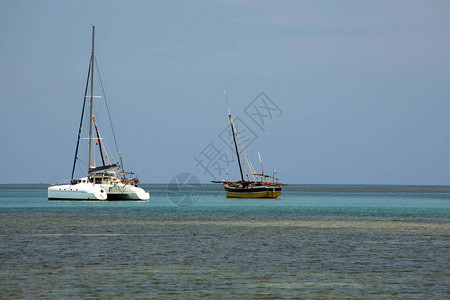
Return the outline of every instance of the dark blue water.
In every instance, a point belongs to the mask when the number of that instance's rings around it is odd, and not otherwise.
[[[448,258],[450,251],[450,192],[445,188],[384,187],[296,186],[285,188],[280,199],[226,199],[218,186],[210,186],[179,189],[162,185],[146,186],[151,192],[150,202],[78,202],[48,201],[46,186],[0,186],[0,297],[5,298],[187,298],[425,298],[444,299],[450,296],[450,266]]]

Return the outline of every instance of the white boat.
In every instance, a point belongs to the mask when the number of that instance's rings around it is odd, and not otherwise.
[[[48,199],[51,200],[107,200],[107,194],[104,188],[100,185],[96,185],[91,182],[88,177],[78,179],[76,183],[64,185],[58,185],[52,186],[48,188]]]
[[[123,165],[120,153],[118,153],[120,159],[120,163],[115,161],[107,152],[105,144],[102,138],[93,113],[94,99],[98,97],[94,96],[94,67],[95,63],[94,52],[95,25],[92,28],[92,48],[88,78],[86,87],[82,113],[78,135],[74,161],[70,183],[63,185],[53,185],[48,188],[48,200],[92,200],[97,201],[118,200],[145,201],[149,200],[150,193],[137,186],[139,181],[135,178],[126,178],[133,172],[124,172]],[[78,153],[83,125],[83,117],[85,113],[85,108],[87,101],[89,106],[89,137],[86,139],[89,141],[88,172],[88,176],[78,179],[74,179],[74,174],[78,159]],[[95,152],[94,148],[97,144],[99,148],[98,153],[101,159],[102,165],[96,166]],[[90,96],[86,95],[88,89],[90,79]],[[122,171],[120,169],[122,164]]]

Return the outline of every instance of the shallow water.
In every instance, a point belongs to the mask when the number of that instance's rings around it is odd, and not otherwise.
[[[0,296],[6,298],[159,298],[163,297],[184,298],[337,298],[430,298],[441,299],[450,297],[450,265],[448,261],[450,246],[450,193],[440,190],[344,189],[338,187],[287,187],[279,199],[226,199],[218,187],[205,186],[200,189],[182,191],[162,186],[147,186],[152,191],[150,202],[79,202],[47,201],[46,186],[0,186]]]

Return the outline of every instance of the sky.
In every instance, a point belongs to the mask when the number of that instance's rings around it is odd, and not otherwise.
[[[117,140],[126,168],[133,170],[143,183],[166,183],[179,173],[192,173],[202,182],[226,178],[224,158],[234,156],[228,146],[227,129],[229,124],[224,92],[225,87],[232,114],[255,170],[260,171],[258,156],[260,151],[265,172],[272,173],[274,168],[282,182],[290,184],[376,184],[449,185],[450,178],[450,1],[263,1],[64,1],[0,0],[0,159],[1,165],[0,184],[21,183],[58,183],[70,179],[91,48],[91,23],[96,26],[96,51]],[[229,165],[230,179],[239,179],[236,162]]]

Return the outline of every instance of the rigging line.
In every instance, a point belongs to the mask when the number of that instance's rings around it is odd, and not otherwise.
[[[109,165],[113,164],[111,162],[111,158],[113,162],[114,163],[115,163],[114,158],[112,155],[110,160],[110,157],[108,155],[109,149],[108,144],[104,141],[102,139],[102,144],[103,150],[105,154],[105,157]]]
[[[103,87],[102,76],[104,77],[103,66],[101,59],[101,54],[100,56],[101,51],[102,50],[98,49],[102,47],[97,46],[97,52],[96,50],[97,55],[95,57],[96,68],[98,76],[98,78],[101,84],[102,90],[102,95],[105,99],[105,103],[106,102],[106,98],[107,96],[105,91],[107,90],[107,89]],[[98,112],[100,110],[101,106],[104,103],[101,101],[99,101],[100,104],[98,108]],[[100,66],[101,64],[101,68]]]
[[[237,136],[237,139],[242,152],[245,158],[246,163],[248,167],[250,173],[254,181],[255,180],[256,180],[253,174],[254,172],[253,166],[249,157],[243,146],[240,141],[239,136]],[[247,176],[248,178],[248,174],[247,172]]]
[[[245,169],[247,178],[249,179],[249,177],[248,173],[250,173],[252,174],[252,169],[250,166],[249,159],[247,154],[244,148],[241,143],[238,135],[236,131],[236,138],[238,143],[241,150],[241,154],[243,155],[245,159],[246,164],[247,165],[243,164]],[[256,178],[252,175],[252,178],[254,179]]]
[[[81,155],[82,156],[80,157],[88,158],[88,144],[85,142],[81,142],[80,144],[80,148],[82,148],[78,151],[81,152],[85,155]],[[89,167],[87,162],[83,161],[82,160],[83,164],[88,168],[84,169],[80,169],[83,170],[88,170]],[[84,135],[88,134],[86,132],[88,129],[86,125],[83,129],[85,132],[82,132],[82,136],[84,133]],[[82,175],[85,176],[85,175],[87,176],[86,172],[82,171]],[[81,161],[79,157],[80,156],[80,153],[77,158],[78,161]],[[87,118],[87,116],[84,117]]]
[[[87,80],[84,97],[83,100],[83,105],[82,110],[80,123],[77,141],[76,149],[74,159],[73,167],[71,177],[72,180],[73,178],[74,172],[75,170],[78,152],[79,144],[82,128],[83,119],[86,101],[86,97],[88,89],[89,80],[90,76],[90,72],[92,60],[90,60],[88,71]]]
[[[84,164],[83,165],[87,167],[88,166],[87,163],[86,163],[80,159],[79,158],[77,162],[80,163]]]
[[[84,165],[84,167],[88,168],[88,165],[83,161],[79,159],[77,160],[77,164],[78,164],[82,163],[80,164]],[[81,177],[85,176],[85,174],[84,175],[83,173]]]
[[[255,175],[254,177],[255,172],[254,168],[248,155],[249,154],[246,154],[249,164],[249,165],[251,169],[251,174],[254,181],[257,181]]]
[[[94,116],[94,123],[97,133],[97,141],[100,146],[100,152],[102,159],[103,165],[105,165],[105,161],[109,164],[111,164],[110,158],[109,158],[108,154],[109,150],[106,143],[103,139],[100,134],[99,126],[98,125],[95,121],[96,120]],[[105,155],[105,159],[104,161],[103,157],[103,153]],[[112,158],[113,160],[114,162],[114,158]]]
[[[261,157],[259,152],[258,151],[258,155],[261,167],[261,173],[263,181],[266,182],[266,176],[265,178],[262,162]]]
[[[97,141],[99,148],[99,150],[103,166],[105,166],[105,162],[103,153],[102,148],[102,141],[97,125],[95,117],[93,117],[94,124],[96,132],[97,137]]]
[[[256,177],[253,175],[256,173],[253,165],[249,157],[248,156],[249,161],[252,171],[252,176],[256,182]]]
[[[106,94],[104,90],[103,82],[99,71],[98,71],[102,92],[104,96],[106,106],[110,123],[111,128],[118,156],[120,156],[120,153],[117,142],[114,129],[112,122],[109,108],[107,99]],[[97,70],[99,70],[97,59],[95,59],[96,67],[97,65]]]

